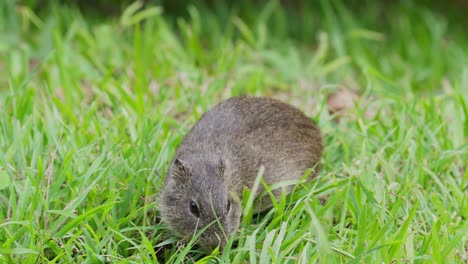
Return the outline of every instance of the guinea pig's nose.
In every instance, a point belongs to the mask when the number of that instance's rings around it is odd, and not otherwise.
[[[219,235],[218,233],[215,233],[215,235],[217,239],[218,244],[215,246],[219,246],[221,251],[223,249],[224,249],[225,245],[226,247],[227,241],[224,235],[223,234]]]

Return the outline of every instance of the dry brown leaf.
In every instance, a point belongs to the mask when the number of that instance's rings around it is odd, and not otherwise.
[[[339,91],[332,93],[328,96],[327,101],[328,110],[331,115],[334,115],[337,120],[344,116],[349,115],[349,109],[353,108],[355,104],[359,97],[356,93],[350,90],[344,89],[339,90]]]

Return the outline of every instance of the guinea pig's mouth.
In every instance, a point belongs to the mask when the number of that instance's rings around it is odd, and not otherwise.
[[[220,250],[224,249],[227,243],[227,239],[225,238],[224,234],[218,235],[218,233],[207,233],[205,232],[201,234],[197,241],[197,244],[201,247],[206,250],[212,251],[214,249],[219,246]]]
[[[192,239],[195,239],[195,244],[206,251],[212,251],[218,246],[220,250],[224,249],[231,235],[230,229],[227,227],[225,227],[223,219],[217,219],[212,221],[205,225],[197,223],[197,226],[192,234]]]

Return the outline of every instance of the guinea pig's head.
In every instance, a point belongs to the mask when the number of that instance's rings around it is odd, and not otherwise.
[[[181,158],[176,158],[171,162],[164,185],[161,191],[159,199],[159,209],[163,220],[171,230],[175,231],[180,236],[186,239],[191,239],[196,234],[202,230],[204,230],[197,239],[197,244],[203,248],[208,249],[212,249],[219,245],[222,249],[224,247],[231,234],[237,231],[240,223],[241,209],[240,200],[236,195],[234,190],[230,190],[229,184],[225,179],[226,166],[222,160],[218,159],[214,162],[209,162],[200,160],[194,161]]]

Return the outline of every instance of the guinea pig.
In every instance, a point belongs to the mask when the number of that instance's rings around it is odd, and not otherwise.
[[[230,236],[238,230],[243,210],[241,200],[243,188],[252,188],[260,167],[264,166],[263,178],[268,185],[281,182],[301,179],[309,168],[313,170],[306,179],[311,180],[320,169],[319,163],[323,149],[320,131],[316,124],[300,110],[279,100],[263,97],[240,96],[232,98],[220,103],[202,116],[181,142],[170,164],[159,198],[159,209],[162,218],[169,228],[182,237],[189,239],[200,230],[204,230],[198,238],[197,242],[202,248],[211,249],[217,246],[224,247]],[[260,212],[272,207],[271,196],[258,197],[265,189],[261,186],[255,194],[256,199],[254,211]],[[272,191],[277,200],[283,191],[290,193],[294,186],[288,186]]]

